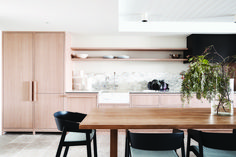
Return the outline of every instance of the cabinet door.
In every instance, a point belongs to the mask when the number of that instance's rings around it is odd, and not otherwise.
[[[57,129],[53,114],[58,111],[63,111],[64,107],[64,98],[62,94],[38,94],[38,100],[36,100],[35,105],[35,127],[36,131],[41,131],[39,130],[46,131],[44,130],[52,131],[57,130]]]
[[[33,71],[32,66],[32,41],[32,33],[24,33],[8,32],[4,32],[3,35],[3,129],[33,129],[32,112],[33,107],[32,102],[32,91],[31,87],[32,83],[32,75]]]
[[[196,108],[211,108],[211,102],[210,102],[206,99],[202,99],[198,100],[196,97],[196,95],[192,95],[194,96],[190,99],[189,103],[189,107]]]
[[[159,107],[162,108],[180,108],[184,107],[182,102],[181,99],[181,95],[179,94],[160,94],[159,97],[159,104],[160,102]]]
[[[86,114],[90,112],[92,109],[97,108],[97,94],[84,94],[80,93],[82,94],[68,94],[67,99],[67,105],[66,110],[74,112],[86,113]]]
[[[234,109],[236,106],[236,94],[234,94],[233,99],[234,105]],[[236,88],[235,87],[235,89],[236,89]]]
[[[102,103],[98,104],[98,107],[101,108],[130,108],[130,104],[126,103],[128,104],[122,103],[111,103],[113,104],[107,103]]]
[[[158,95],[152,94],[132,94],[130,95],[131,107],[158,107],[159,103],[159,99]]]
[[[64,53],[65,37],[64,33],[60,33],[56,32],[55,33],[51,33],[47,32],[49,33],[35,33],[34,39],[35,61],[35,79],[38,83],[38,93],[44,93],[42,94],[49,93],[63,93],[64,91]]]
[[[195,95],[194,95],[192,99],[190,101],[189,106],[193,108],[211,108],[211,104],[208,100],[204,99],[198,100]]]

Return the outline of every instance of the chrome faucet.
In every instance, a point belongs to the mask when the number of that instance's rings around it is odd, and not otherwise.
[[[118,84],[116,84],[116,72],[114,72],[114,89],[115,91],[118,86]]]
[[[109,76],[106,76],[105,78],[105,82],[104,87],[107,88],[108,88],[109,78]]]

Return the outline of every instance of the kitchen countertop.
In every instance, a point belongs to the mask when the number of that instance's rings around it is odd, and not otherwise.
[[[170,90],[168,91],[163,91],[147,90],[134,91],[130,90],[132,91],[126,91],[127,92],[131,94],[181,94],[181,92],[179,91]],[[72,93],[98,93],[105,92],[114,93],[112,92],[117,93],[124,93],[125,91],[124,90],[120,91],[119,90],[115,91],[114,89],[114,91],[110,90],[112,91],[104,90],[70,90],[72,91],[68,91],[64,92],[67,94]],[[236,94],[236,91],[234,91],[234,94]]]
[[[146,90],[135,91],[129,90],[131,91],[125,90],[70,90],[72,91],[67,91],[66,94],[77,94],[81,93],[86,94],[97,94],[98,96],[98,104],[116,104],[114,103],[123,104],[129,104],[130,102],[130,94],[143,94],[165,95],[171,94],[175,95],[179,95],[182,93],[179,91],[170,90],[168,91],[164,91]]]
[[[138,94],[180,94],[180,91],[175,91],[171,90],[167,91],[162,91],[148,90],[132,91],[132,90],[130,91],[126,90],[128,91],[120,90],[122,91],[116,90],[98,90],[100,91],[96,90],[73,90],[65,92],[69,94],[70,93],[123,93]]]
[[[141,91],[131,91],[128,93],[133,94],[180,94],[180,91],[175,91],[171,90],[167,91],[162,91],[148,90],[143,90]]]
[[[98,93],[101,91],[91,90],[70,90],[72,91],[68,91],[64,92],[67,94],[74,93]]]

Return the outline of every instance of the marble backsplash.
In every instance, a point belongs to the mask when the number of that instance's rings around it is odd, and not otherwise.
[[[130,91],[137,91],[148,90],[147,84],[154,79],[161,80],[163,80],[170,85],[169,86],[170,91],[180,91],[182,82],[181,75],[178,73],[164,73],[142,72],[123,72],[101,73],[85,73],[82,71],[74,71],[73,74],[73,89],[76,90],[109,90]]]

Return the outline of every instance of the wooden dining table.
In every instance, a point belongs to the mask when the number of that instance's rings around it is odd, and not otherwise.
[[[232,116],[223,116],[211,115],[210,108],[100,108],[94,110],[88,114],[84,120],[80,124],[80,129],[110,129],[110,157],[117,157],[117,147],[118,129],[236,129],[236,113]]]

